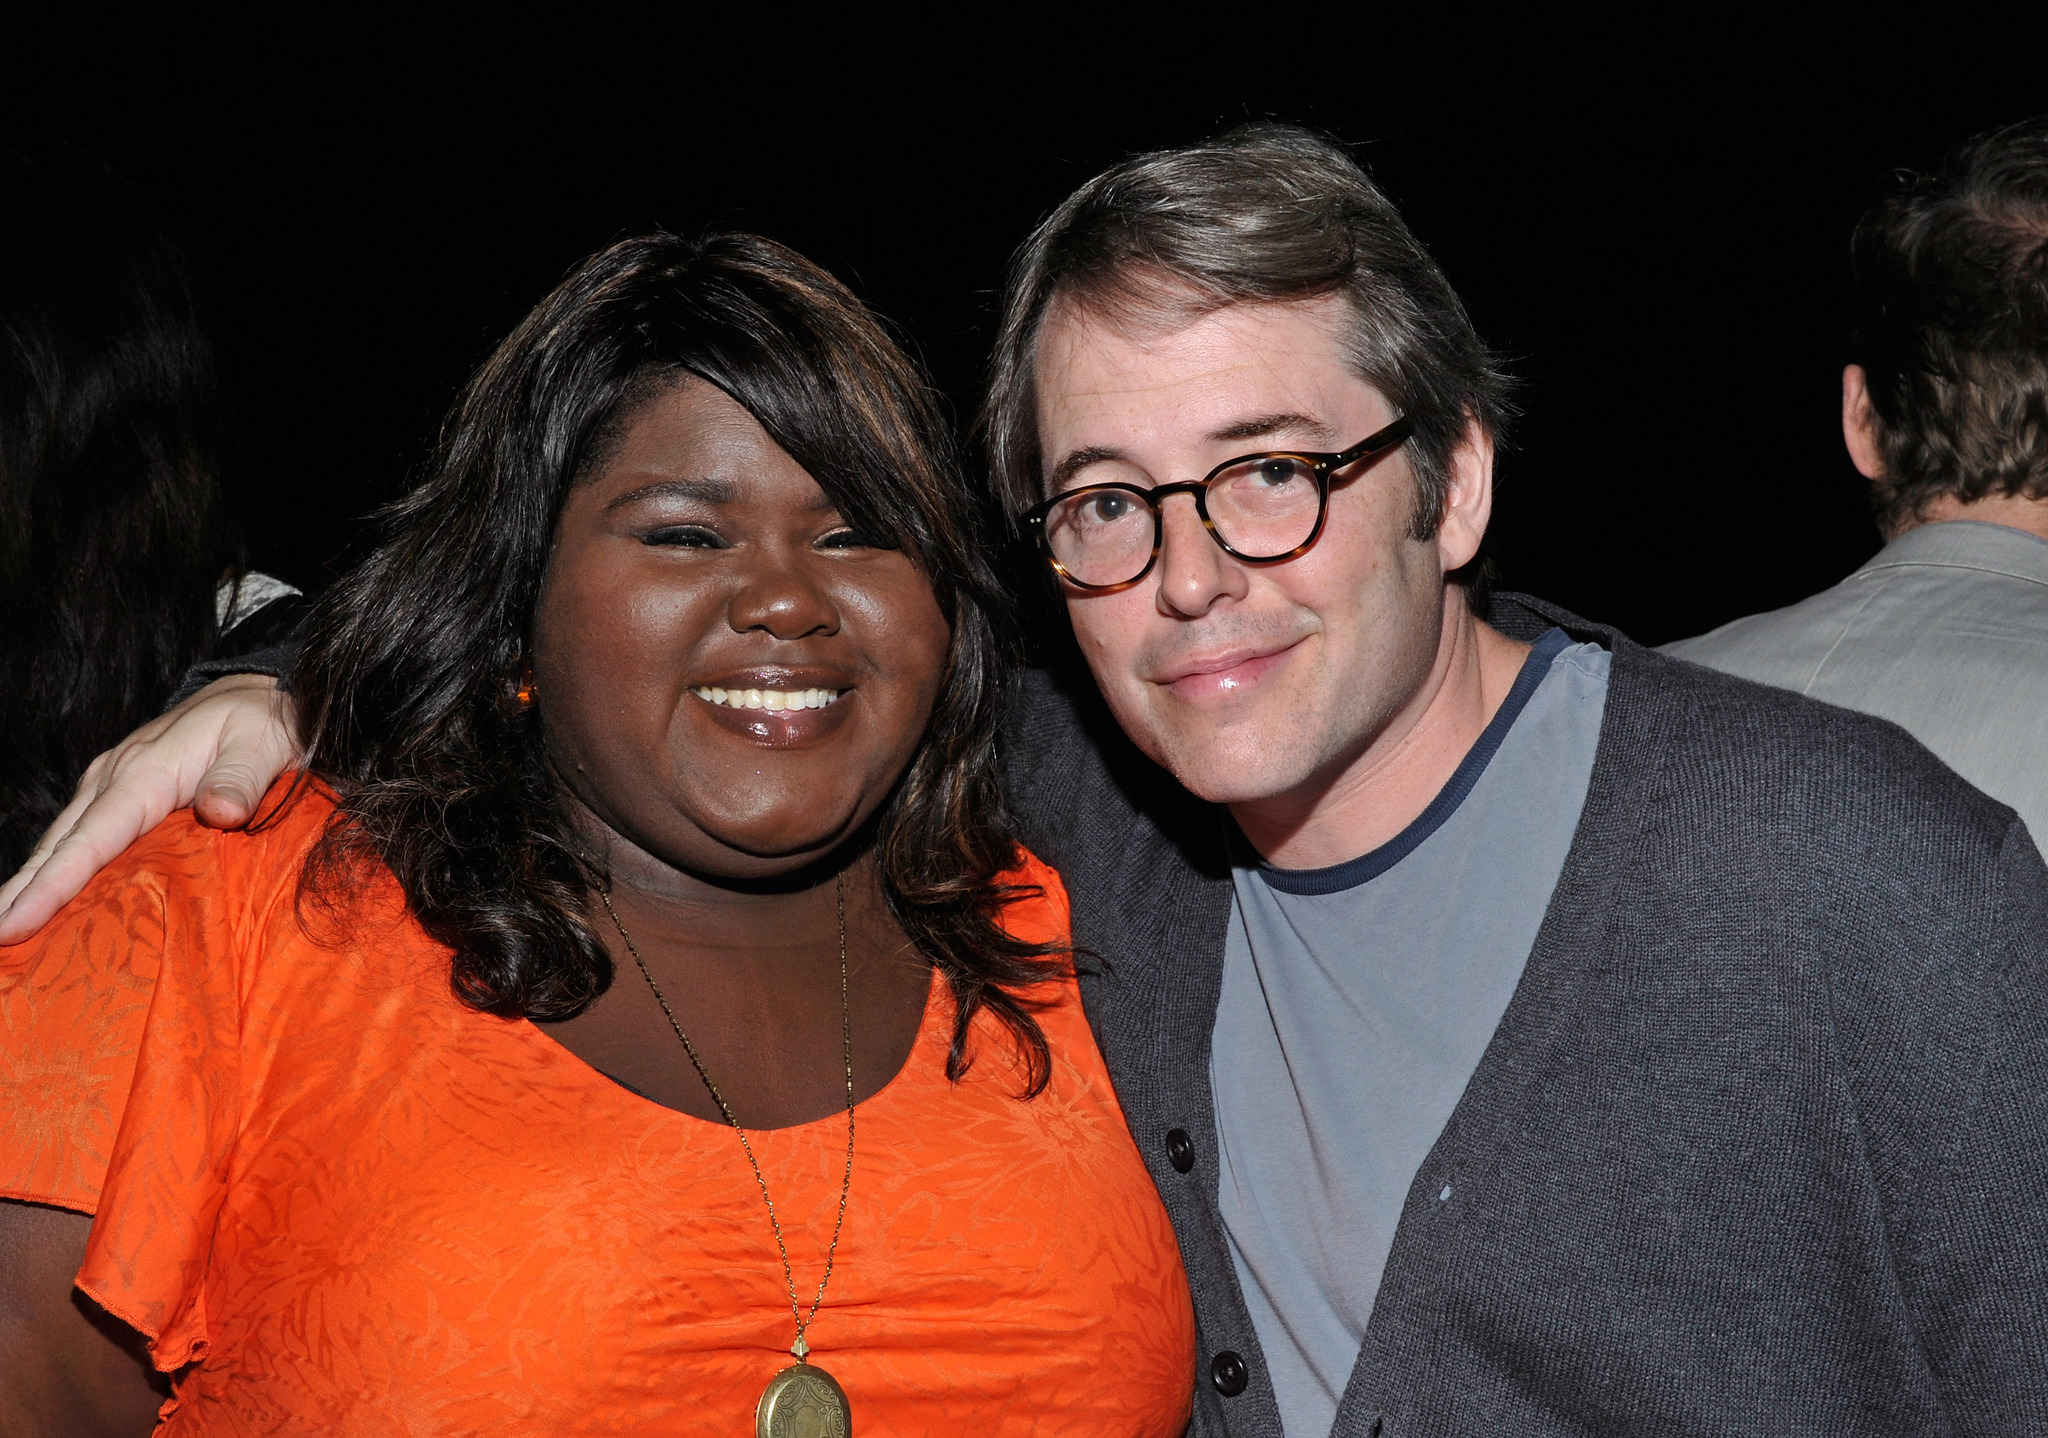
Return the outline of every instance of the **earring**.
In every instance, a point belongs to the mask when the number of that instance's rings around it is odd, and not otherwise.
[[[514,692],[515,706],[522,712],[532,710],[537,698],[537,686],[533,674],[530,660],[522,660],[519,674]]]

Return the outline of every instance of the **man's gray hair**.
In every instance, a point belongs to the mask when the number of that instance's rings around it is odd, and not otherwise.
[[[1415,424],[1410,457],[1420,488],[1413,533],[1427,539],[1440,522],[1449,483],[1448,462],[1472,422],[1497,436],[1508,416],[1507,381],[1444,275],[1392,204],[1344,149],[1328,138],[1292,125],[1259,122],[1203,144],[1137,156],[1096,176],[1061,204],[1026,241],[1013,262],[981,425],[999,498],[1012,516],[1044,497],[1036,412],[1035,357],[1042,326],[1054,302],[1078,304],[1113,321],[1190,320],[1233,303],[1298,301],[1341,293],[1354,313],[1347,344],[1357,372]]]

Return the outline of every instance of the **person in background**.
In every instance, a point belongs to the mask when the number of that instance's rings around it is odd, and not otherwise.
[[[1903,174],[1857,225],[1852,248],[1854,327],[1842,385],[1842,426],[1849,457],[1868,481],[1886,548],[1842,582],[1787,608],[1741,619],[1665,649],[1678,657],[1895,721],[1973,783],[2016,809],[2037,837],[2048,833],[2048,114],[1981,135],[1960,147],[1937,176]]]
[[[222,413],[212,349],[185,260],[158,214],[130,184],[84,151],[54,141],[23,141],[0,151],[0,868],[19,864],[62,808],[93,757],[161,711],[194,661],[225,658],[270,638],[291,622],[290,587],[266,576],[241,573],[221,479]]]

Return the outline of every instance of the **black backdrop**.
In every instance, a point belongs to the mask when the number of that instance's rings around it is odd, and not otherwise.
[[[762,68],[774,24],[712,66],[653,32],[610,34],[596,59],[567,33],[504,61],[419,57],[397,37],[277,63],[95,58],[71,43],[8,93],[5,128],[65,135],[104,156],[161,204],[196,262],[218,329],[237,429],[233,466],[255,564],[316,589],[360,534],[359,517],[415,475],[440,411],[488,348],[574,261],[619,235],[651,226],[745,225],[786,240],[832,268],[905,329],[963,419],[972,412],[1005,259],[1028,228],[1071,187],[1126,152],[1198,138],[1251,115],[1302,120],[1348,141],[1410,215],[1521,382],[1522,419],[1501,465],[1494,548],[1504,578],[1656,643],[1791,600],[1837,579],[1878,547],[1858,479],[1842,454],[1837,423],[1846,235],[1889,168],[1928,165],[1969,132],[2048,108],[2039,39],[1948,16],[1950,40],[1841,53],[1814,42],[1790,59],[1781,29],[1734,37],[1610,27],[1501,33],[1474,16],[1428,24],[1363,10],[1337,34],[1231,35],[1218,53],[1166,56],[1092,35],[1071,55],[1048,43],[998,70],[989,39],[956,59],[808,45],[804,63]]]

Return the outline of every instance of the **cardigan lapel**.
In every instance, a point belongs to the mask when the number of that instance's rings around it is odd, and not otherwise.
[[[1209,1070],[1210,1042],[1220,998],[1224,944],[1233,896],[1222,844],[1223,811],[1206,805],[1182,821],[1196,830],[1172,837],[1143,825],[1129,835],[1114,892],[1142,897],[1109,922],[1097,924],[1076,905],[1076,943],[1096,950],[1104,961],[1093,974],[1083,973],[1083,994],[1130,1127],[1173,1221],[1197,1307],[1199,1329],[1194,1431],[1279,1437],[1282,1430],[1270,1384],[1260,1381],[1234,1397],[1220,1399],[1208,1376],[1217,1353],[1236,1352],[1261,1375],[1265,1368],[1228,1248],[1218,1208],[1218,1147]],[[1169,1157],[1168,1134],[1185,1133],[1195,1160],[1187,1173],[1179,1172]],[[1191,849],[1210,862],[1190,862]],[[1113,947],[1096,939],[1115,935]]]
[[[1608,951],[1614,889],[1629,868],[1678,716],[1655,696],[1654,657],[1619,634],[1533,600],[1512,596],[1507,632],[1557,624],[1578,640],[1602,643],[1613,655],[1602,726],[1584,808],[1521,980],[1461,1099],[1410,1187],[1356,1365],[1341,1399],[1334,1434],[1368,1433],[1381,1414],[1404,1419],[1409,1402],[1427,1390],[1448,1276],[1459,1260],[1459,1235],[1470,1224],[1484,1223],[1490,1188],[1512,1141],[1532,1127],[1528,1116],[1547,1077],[1566,1061],[1586,1020],[1583,998]]]

